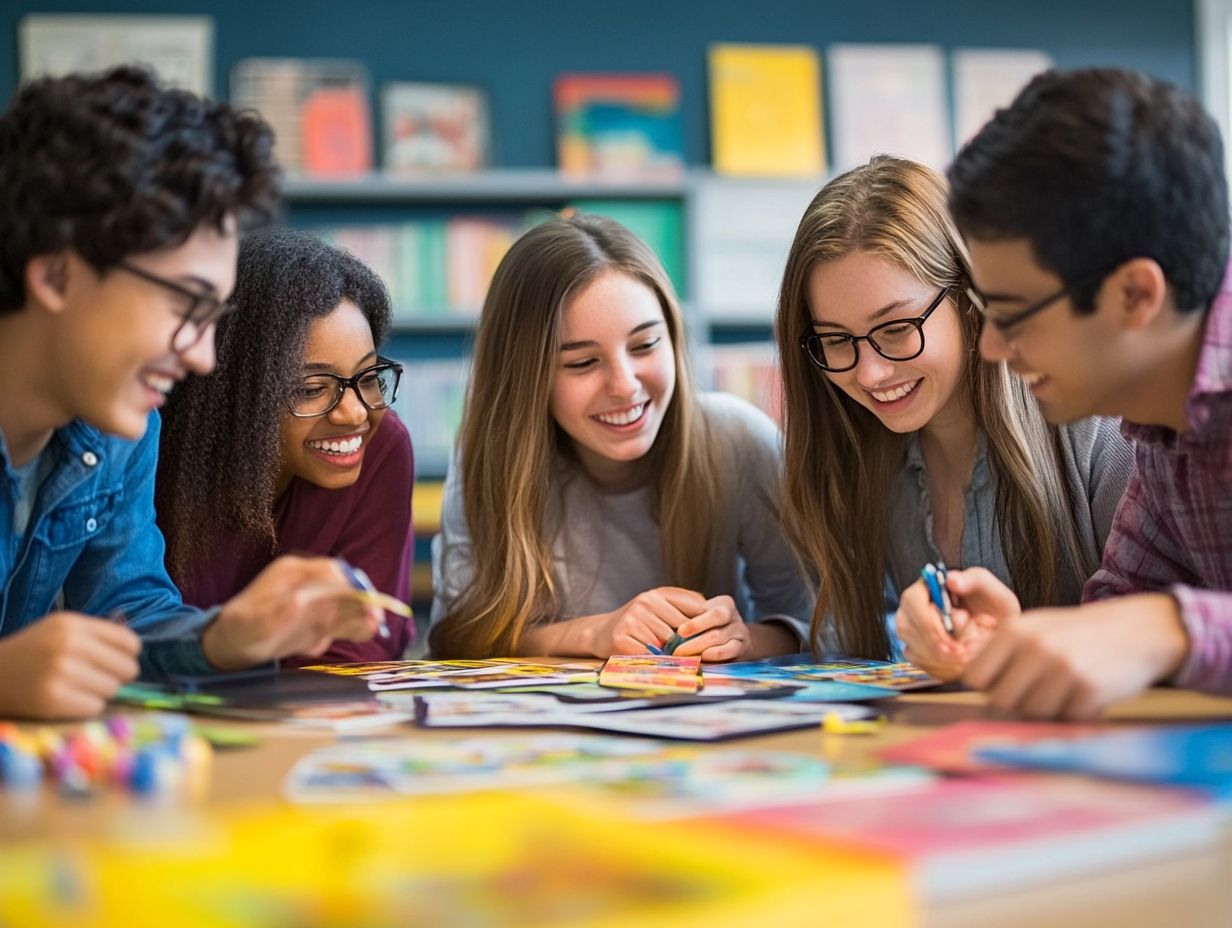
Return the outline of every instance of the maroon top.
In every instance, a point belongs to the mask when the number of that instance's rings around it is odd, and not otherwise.
[[[369,440],[357,482],[343,489],[326,489],[295,477],[275,503],[276,550],[271,553],[265,545],[225,540],[217,546],[214,560],[200,565],[180,588],[185,602],[204,608],[226,601],[246,587],[276,556],[286,553],[302,553],[342,558],[365,571],[377,589],[408,603],[414,540],[410,509],[414,470],[411,440],[404,423],[389,409]],[[340,662],[400,659],[413,638],[414,626],[403,618],[386,613],[390,637],[375,637],[367,642],[335,641],[318,661]]]

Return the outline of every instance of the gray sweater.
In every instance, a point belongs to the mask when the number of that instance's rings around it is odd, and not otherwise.
[[[1095,417],[1062,426],[1059,431],[1064,478],[1072,509],[1082,560],[1088,566],[1081,577],[1068,570],[1059,577],[1055,605],[1079,604],[1084,582],[1097,569],[1117,506],[1134,469],[1133,448],[1120,433],[1118,420]],[[896,610],[898,594],[917,579],[924,564],[941,558],[932,535],[933,524],[925,466],[917,435],[910,436],[906,464],[896,484],[889,565],[892,599],[887,605],[890,611]],[[981,435],[971,482],[964,494],[965,517],[962,539],[962,563],[946,565],[952,568],[983,566],[1010,586],[1009,567],[1001,542],[995,515],[997,482],[988,460],[986,438]]]
[[[780,522],[781,436],[774,422],[750,404],[724,393],[701,394],[700,405],[718,440],[721,491],[705,596],[732,595],[745,621],[782,621],[804,642],[815,601],[783,536]],[[559,461],[559,495],[547,521],[554,529],[555,578],[562,596],[558,620],[611,612],[644,591],[668,584],[662,561],[660,528],[652,515],[653,495],[649,485],[624,493],[604,493],[574,465]],[[440,533],[432,541],[435,598],[430,621],[441,621],[473,577],[473,561],[460,472],[455,459],[446,480]]]

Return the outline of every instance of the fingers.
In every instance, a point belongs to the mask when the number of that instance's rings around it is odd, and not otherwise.
[[[110,696],[121,684],[136,678],[139,671],[137,657],[142,647],[140,640],[132,631],[101,620],[89,620],[89,630],[80,642],[80,658],[82,662],[98,669],[109,678],[117,681],[116,687],[106,694]]]
[[[671,606],[686,619],[704,612],[709,607],[706,598],[697,592],[677,587],[665,587],[656,587],[648,592]]]
[[[1014,593],[992,573],[983,567],[974,567],[963,570],[949,572],[945,586],[953,597],[960,599],[963,607],[971,613],[986,613],[998,620],[1004,620],[1019,614],[1021,607]]]
[[[641,615],[626,613],[619,618],[613,633],[613,654],[647,654],[649,644],[658,648],[672,636],[674,629],[656,616],[648,613]]]
[[[704,601],[704,611],[694,615],[675,629],[682,638],[691,638],[709,629],[722,627],[724,625],[743,622],[732,597],[724,595]]]
[[[100,619],[89,619],[90,634],[97,641],[115,652],[129,655],[134,658],[140,653],[142,645],[139,636],[128,627],[117,622]]]
[[[904,591],[896,617],[896,630],[904,645],[905,657],[909,651],[911,662],[942,679],[952,679],[960,672],[964,653],[943,626],[940,614],[931,600],[923,581],[917,581]]]

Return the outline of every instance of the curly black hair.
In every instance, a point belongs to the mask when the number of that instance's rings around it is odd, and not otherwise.
[[[1217,126],[1195,98],[1173,84],[1127,69],[1093,68],[1039,74],[959,152],[948,171],[951,210],[963,236],[984,240],[1028,239],[1038,261],[1071,285],[1091,275],[1106,272],[1137,256],[1156,259],[1173,290],[1178,311],[1205,311],[1219,289],[1229,255],[1229,206],[1222,140]],[[1097,282],[1073,289],[1074,307],[1079,314],[1092,312]]]
[[[313,322],[331,313],[345,298],[356,305],[367,318],[377,347],[388,335],[391,313],[388,292],[379,277],[358,259],[306,232],[273,226],[245,234],[240,241],[236,287],[232,300],[237,309],[219,321],[216,332],[217,367],[210,377],[191,377],[172,392],[164,409],[156,490],[157,518],[167,540],[167,565],[173,578],[183,583],[192,565],[206,558],[221,538],[238,536],[276,546],[272,513],[280,464],[280,426],[289,398],[302,375],[304,353]]]
[[[281,174],[272,157],[273,133],[256,113],[236,111],[225,103],[205,100],[189,92],[163,87],[149,70],[126,65],[100,73],[38,79],[21,88],[0,118],[0,313],[20,311],[25,302],[24,272],[30,258],[70,247],[101,274],[128,255],[178,246],[205,222],[222,229],[227,218],[234,215],[243,226],[274,217]]]

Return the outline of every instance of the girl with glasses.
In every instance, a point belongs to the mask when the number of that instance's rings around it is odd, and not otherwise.
[[[951,567],[983,567],[1016,588],[1032,604],[1079,602],[1083,582],[1096,570],[1113,515],[1132,470],[1132,454],[1112,420],[1090,419],[1058,428],[1047,425],[1026,381],[1005,364],[985,364],[975,355],[981,320],[965,291],[969,283],[969,256],[948,214],[944,182],[931,168],[883,155],[825,185],[806,210],[789,253],[775,322],[785,387],[785,519],[792,542],[820,583],[812,626],[813,641],[824,650],[880,660],[902,656],[943,679],[955,679],[988,632],[959,616],[953,639],[933,627],[885,621],[926,563],[942,561]]]
[[[165,409],[156,496],[158,519],[167,540],[167,566],[187,602],[201,605],[226,600],[280,553],[309,553],[339,558],[366,573],[377,589],[407,602],[413,543],[411,520],[412,450],[407,428],[389,408],[396,395],[402,367],[377,354],[391,324],[388,294],[378,277],[358,260],[308,234],[282,227],[253,232],[241,239],[233,310],[216,323],[217,367],[214,377],[190,379],[173,390]],[[363,643],[336,641],[320,656],[333,662],[400,659],[414,631],[404,619],[387,615],[388,634]]]
[[[767,416],[733,397],[698,393],[692,383],[680,310],[663,267],[645,245],[618,223],[601,217],[579,216],[540,224],[515,243],[494,274],[480,320],[458,449],[446,483],[441,533],[434,541],[433,652],[439,656],[476,658],[514,654],[596,656],[667,650],[715,661],[796,652],[813,602],[781,533],[778,510],[780,467],[778,430]]]

